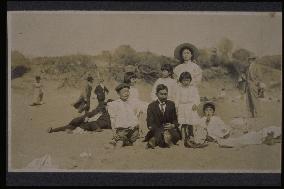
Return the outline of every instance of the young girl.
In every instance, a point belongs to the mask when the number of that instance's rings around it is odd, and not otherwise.
[[[35,78],[36,82],[33,84],[34,92],[34,98],[32,106],[33,105],[42,105],[44,103],[43,100],[43,86],[41,82],[41,78],[40,76],[36,76]]]
[[[181,125],[182,139],[184,139],[184,143],[186,147],[186,139],[192,136],[193,136],[193,130],[195,126],[199,123],[200,118],[197,112],[197,108],[200,102],[200,97],[197,88],[193,85],[191,85],[192,78],[190,73],[188,72],[185,72],[181,73],[179,78],[179,82],[176,88],[175,101],[178,117],[178,121]]]
[[[156,89],[159,84],[163,84],[168,87],[168,99],[170,100],[174,100],[174,88],[176,84],[176,80],[173,79],[173,69],[172,65],[168,64],[164,64],[161,66],[162,76],[162,77],[157,79],[153,86],[152,90],[151,97],[153,101],[157,100],[156,91]]]

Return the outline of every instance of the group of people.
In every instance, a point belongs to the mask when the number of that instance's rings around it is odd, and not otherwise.
[[[198,56],[198,49],[193,45],[189,43],[185,43],[178,46],[175,50],[174,54],[181,64],[173,68],[171,64],[165,64],[161,66],[162,77],[155,82],[151,93],[152,103],[145,102],[140,99],[138,90],[135,86],[137,77],[134,72],[129,72],[125,73],[124,82],[119,84],[115,89],[120,98],[115,100],[110,99],[106,100],[106,95],[110,91],[104,86],[102,78],[94,91],[98,100],[98,106],[93,110],[89,112],[93,78],[88,76],[86,86],[80,97],[73,105],[80,113],[85,111],[84,114],[74,119],[65,126],[56,128],[48,128],[49,133],[60,131],[66,131],[70,132],[78,127],[88,131],[100,131],[103,129],[112,129],[113,133],[113,138],[110,144],[117,146],[132,146],[141,135],[139,122],[140,114],[146,114],[146,120],[148,131],[144,138],[143,142],[146,142],[146,148],[165,147],[170,147],[177,144],[181,140],[185,147],[194,148],[199,148],[207,146],[209,142],[215,142],[222,146],[231,147],[238,144],[241,139],[236,138],[231,143],[230,134],[230,128],[224,123],[220,117],[214,115],[216,107],[214,102],[201,102],[199,94],[198,87],[202,79],[202,69],[197,65],[196,60]],[[248,98],[247,99],[251,111],[252,117],[255,117],[257,112],[254,103],[254,87],[258,84],[253,75],[252,69],[249,65],[247,73],[245,90]],[[261,133],[261,142],[274,139],[279,139],[280,136],[278,128],[273,128],[269,130],[265,130],[266,134]],[[203,118],[196,112],[201,106]],[[244,135],[250,136],[251,132]]]

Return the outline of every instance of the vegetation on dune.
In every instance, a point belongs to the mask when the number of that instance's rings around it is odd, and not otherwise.
[[[160,68],[163,63],[168,63],[174,66],[178,65],[178,61],[173,58],[155,54],[151,52],[138,52],[129,45],[121,45],[113,51],[104,50],[99,54],[95,56],[78,54],[76,55],[53,57],[39,57],[29,60],[22,54],[17,51],[12,51],[12,78],[20,77],[31,69],[37,68],[38,72],[48,78],[62,81],[62,85],[58,86],[61,88],[66,86],[71,87],[79,87],[87,75],[91,75],[96,78],[103,77],[106,79],[114,79],[120,83],[123,79],[124,72],[132,71],[136,73],[138,77],[149,83],[153,83],[160,75]],[[218,78],[236,79],[245,68],[247,65],[247,58],[254,53],[244,48],[234,49],[234,44],[230,39],[224,38],[219,41],[214,48],[199,49],[200,53],[196,63],[203,69],[203,79],[206,80]],[[258,59],[258,63],[267,67],[281,70],[282,55],[275,55],[273,56],[263,56]]]

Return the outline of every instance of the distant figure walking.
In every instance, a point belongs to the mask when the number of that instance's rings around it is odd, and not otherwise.
[[[32,106],[36,105],[40,105],[44,104],[43,99],[43,94],[44,96],[43,90],[43,86],[41,82],[41,78],[40,76],[36,76],[35,79],[36,82],[33,85],[34,94]]]
[[[259,106],[259,98],[261,94],[259,92],[260,86],[259,75],[260,77],[259,71],[256,64],[256,57],[252,56],[250,57],[248,57],[248,66],[246,70],[246,74],[244,79],[245,81],[245,91],[246,103],[248,111],[248,112],[252,118],[259,116],[260,111]]]
[[[80,96],[77,101],[73,104],[72,103],[73,107],[77,109],[79,113],[82,113],[83,111],[88,112],[90,108],[90,100],[92,88],[93,81],[93,77],[89,76],[88,78],[87,76],[87,80],[83,90]]]

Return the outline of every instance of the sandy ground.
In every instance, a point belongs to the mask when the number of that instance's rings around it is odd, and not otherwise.
[[[57,90],[58,82],[54,81],[43,81],[45,88],[44,99],[45,105],[35,107],[29,106],[32,100],[32,92],[24,88],[33,80],[26,76],[25,77],[13,80],[11,92],[11,139],[9,144],[11,147],[11,170],[23,169],[29,162],[46,154],[50,154],[53,164],[57,165],[59,169],[74,171],[80,170],[127,171],[135,170],[144,171],[153,171],[158,170],[163,171],[176,171],[180,170],[190,172],[200,170],[206,172],[212,172],[221,170],[242,172],[246,170],[251,172],[266,171],[280,172],[281,162],[281,144],[276,144],[271,146],[265,145],[253,145],[240,148],[219,148],[216,144],[212,143],[207,147],[202,149],[192,149],[184,148],[181,142],[178,146],[168,149],[157,148],[153,150],[146,150],[145,145],[140,138],[132,147],[118,148],[113,149],[109,147],[108,143],[112,137],[112,133],[109,129],[102,132],[82,134],[69,134],[62,132],[49,134],[45,131],[49,126],[56,127],[61,126],[67,123],[78,114],[71,105],[79,95],[80,91],[76,89],[67,89]],[[241,95],[229,84],[224,84],[227,88],[227,96],[224,101],[218,103],[218,113],[227,124],[233,117],[244,115],[244,102],[239,99],[232,103],[232,98]],[[256,130],[272,125],[281,126],[281,102],[271,101],[262,102],[263,111],[263,115],[251,129]],[[224,85],[218,81],[212,81],[209,83],[204,82],[200,89],[200,95],[212,97],[217,95],[219,89]],[[138,87],[142,100],[149,101],[149,97],[151,85],[138,82]],[[145,117],[142,117],[141,122],[142,129],[146,132]],[[92,153],[90,157],[79,157],[82,152]],[[114,89],[115,83],[106,82],[106,85],[111,89]],[[113,90],[108,97],[113,98],[118,97]],[[91,109],[96,106],[96,99],[92,99]],[[281,95],[279,91],[276,96],[281,100]]]

